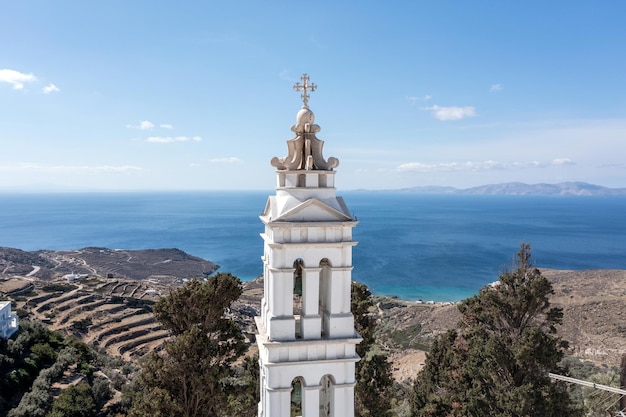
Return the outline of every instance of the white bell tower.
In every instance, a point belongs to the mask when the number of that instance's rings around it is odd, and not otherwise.
[[[354,327],[354,318],[350,310],[352,255],[352,249],[357,243],[352,238],[352,230],[357,223],[350,214],[342,198],[336,196],[334,168],[340,163],[336,158],[324,159],[322,153],[323,142],[316,137],[321,128],[314,123],[314,115],[308,106],[309,93],[317,88],[305,73],[293,88],[302,92],[303,105],[297,116],[297,123],[290,129],[297,135],[287,142],[289,155],[281,159],[274,157],[270,164],[276,168],[277,178],[276,195],[270,196],[260,219],[265,224],[264,241],[264,294],[261,307],[261,317],[257,317],[261,396],[258,417],[290,417],[292,411],[303,417],[354,417],[355,363],[360,359],[354,348],[361,340]]]

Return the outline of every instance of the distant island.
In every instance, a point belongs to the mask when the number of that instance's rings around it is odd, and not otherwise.
[[[529,184],[518,182],[511,182],[507,183],[492,184],[464,189],[459,189],[454,187],[438,186],[419,186],[397,190],[396,191],[409,193],[432,194],[486,195],[526,195],[549,196],[626,196],[626,188],[610,188],[583,182],[566,182],[554,184],[538,183],[540,184]]]

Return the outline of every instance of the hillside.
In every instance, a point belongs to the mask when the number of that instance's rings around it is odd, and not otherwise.
[[[132,251],[111,251],[107,249],[88,248],[78,251],[55,252],[51,251],[33,253],[7,249],[0,250],[0,297],[13,299],[21,311],[43,321],[52,329],[79,336],[82,340],[128,360],[135,360],[152,350],[160,348],[167,335],[151,315],[151,305],[174,286],[181,285],[185,278],[202,276],[212,264],[176,250]],[[621,354],[626,351],[626,270],[563,271],[541,270],[554,284],[553,304],[564,308],[564,323],[559,330],[560,335],[570,342],[570,354],[600,364],[617,365]],[[394,373],[398,379],[413,377],[424,361],[424,351],[435,337],[455,325],[460,317],[456,305],[451,303],[418,304],[387,297],[376,297],[376,313],[379,319],[378,335],[384,349],[390,354],[394,362]],[[263,286],[262,279],[244,283],[244,294],[231,311],[252,341],[255,330],[253,318],[258,315]],[[84,278],[70,283],[62,277],[69,271],[88,274]]]
[[[541,269],[542,273],[552,282],[555,293],[550,301],[554,306],[563,308],[564,316],[563,325],[558,327],[558,334],[570,343],[569,354],[599,365],[619,366],[621,354],[626,353],[626,270],[598,270],[568,271]],[[455,326],[461,316],[455,304],[443,303],[431,305],[414,303],[383,297],[378,301],[378,313],[380,320],[379,336],[394,358],[394,373],[397,379],[403,379],[413,376],[421,368],[425,355],[421,350],[431,342],[434,337]]]
[[[44,250],[28,252],[17,249],[0,247],[0,275],[12,275],[31,276],[41,279],[52,279],[71,273],[136,280],[143,280],[151,278],[162,280],[179,280],[208,275],[218,270],[219,266],[213,263],[198,257],[192,256],[178,249],[122,250],[92,247],[69,251],[56,251]]]

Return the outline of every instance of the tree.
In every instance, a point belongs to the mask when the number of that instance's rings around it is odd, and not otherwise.
[[[363,340],[356,348],[357,353],[361,356],[361,360],[356,364],[357,383],[355,389],[355,416],[360,417],[370,416],[383,417],[389,416],[391,412],[391,404],[393,380],[391,372],[391,366],[386,355],[374,351],[375,341],[376,318],[371,311],[374,307],[371,293],[364,284],[353,282],[351,294],[351,310],[355,318],[355,326]]]
[[[70,386],[62,390],[59,396],[53,401],[51,410],[47,417],[95,417],[96,413],[96,405],[91,388],[87,382],[82,382],[74,386]]]
[[[228,379],[229,390],[228,407],[231,416],[255,416],[258,411],[258,404],[260,400],[260,391],[259,387],[260,379],[259,356],[256,354],[252,356],[246,356],[240,365],[235,368],[236,377]]]
[[[113,393],[111,388],[111,384],[108,378],[102,376],[98,376],[93,380],[92,387],[92,391],[94,400],[99,410],[108,400],[112,399]]]
[[[365,357],[375,343],[375,339],[376,319],[371,310],[375,307],[372,299],[372,295],[366,285],[358,282],[352,282],[351,291],[351,311],[354,317],[355,323],[355,327],[357,331],[363,339],[356,347],[356,351],[362,358]]]
[[[69,365],[76,362],[77,352],[75,348],[68,346],[60,351],[54,364],[48,368],[42,369],[37,377],[34,381],[29,391],[23,395],[17,407],[9,411],[8,417],[44,417],[50,402],[50,389],[52,382],[60,377]]]
[[[573,404],[563,384],[551,382],[547,372],[560,372],[559,365],[568,343],[556,336],[556,326],[562,323],[562,309],[550,307],[549,297],[553,292],[551,284],[531,262],[530,245],[522,243],[513,271],[503,273],[494,285],[483,288],[479,294],[460,303],[459,307],[462,317],[459,328],[448,331],[434,342],[423,369],[415,381],[411,407],[413,416],[521,416],[577,416],[582,414]]]
[[[240,279],[222,272],[203,283],[197,280],[190,281],[157,302],[154,307],[155,318],[172,334],[172,339],[165,344],[162,352],[150,354],[144,362],[139,378],[140,392],[136,397],[129,415],[136,416],[181,415],[191,417],[207,417],[220,416],[228,412],[228,397],[230,385],[224,382],[232,375],[231,365],[245,352],[246,348],[240,328],[232,318],[226,316],[232,302],[238,299],[242,292]]]

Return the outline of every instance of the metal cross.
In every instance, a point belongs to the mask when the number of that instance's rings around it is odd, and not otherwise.
[[[312,83],[309,84],[310,78],[305,72],[300,78],[302,85],[298,81],[293,87],[295,91],[302,91],[301,97],[303,101],[305,107],[308,107],[309,94],[307,94],[307,90],[310,90],[312,92],[316,90],[317,86],[316,84]]]

